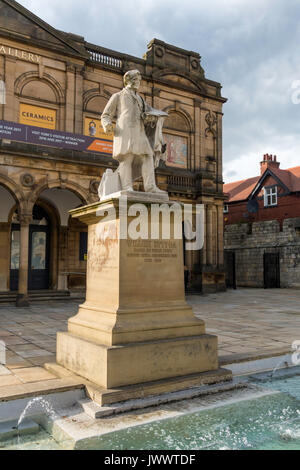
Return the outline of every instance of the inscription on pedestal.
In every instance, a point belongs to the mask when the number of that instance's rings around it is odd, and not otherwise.
[[[154,262],[157,263],[161,263],[164,259],[177,258],[177,250],[176,243],[172,241],[164,240],[127,240],[127,257],[132,258],[138,258],[148,263]]]

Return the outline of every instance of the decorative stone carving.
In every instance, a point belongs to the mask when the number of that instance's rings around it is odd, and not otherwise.
[[[20,183],[21,181],[22,186],[27,187],[29,188],[34,186],[35,182],[35,178],[29,173],[24,173],[26,174],[22,174],[20,178]]]
[[[20,214],[18,217],[19,221],[21,225],[29,225],[31,223],[32,219],[32,214]]]
[[[205,133],[206,137],[208,133],[211,132],[215,137],[216,132],[216,128],[217,120],[216,114],[211,111],[210,111],[206,114],[205,119],[205,120],[208,126],[205,131]]]
[[[155,50],[155,55],[159,58],[163,57],[164,53],[164,52],[163,48],[159,47],[156,47]]]
[[[90,183],[89,189],[91,193],[96,194],[98,194],[98,190],[100,182],[98,181],[100,180],[91,180]]]
[[[198,68],[199,63],[198,62],[196,59],[193,59],[191,62],[191,67],[195,70],[199,69]]]

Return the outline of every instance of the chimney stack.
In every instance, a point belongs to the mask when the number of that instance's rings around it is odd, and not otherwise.
[[[267,169],[270,169],[272,172],[272,169],[278,169],[281,163],[277,162],[277,157],[278,156],[274,155],[274,158],[272,154],[265,154],[263,155],[263,159],[260,163],[261,172],[261,176]]]

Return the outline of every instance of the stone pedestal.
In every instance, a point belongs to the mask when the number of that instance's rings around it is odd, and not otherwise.
[[[171,239],[151,239],[151,205],[148,194],[140,193],[127,200],[128,211],[135,214],[137,200],[144,205],[140,209],[143,213],[149,229],[149,236],[145,239],[121,239],[122,233],[136,220],[136,216],[120,217],[120,201],[118,197],[73,210],[70,214],[88,225],[88,255],[86,300],[79,308],[78,314],[68,321],[68,333],[57,333],[57,363],[105,389],[111,389],[136,384],[145,384],[156,381],[197,374],[218,370],[217,337],[205,334],[205,323],[194,316],[192,308],[185,303],[183,255],[183,241],[173,237],[174,217],[171,217]],[[165,202],[167,207],[172,206],[171,202]]]

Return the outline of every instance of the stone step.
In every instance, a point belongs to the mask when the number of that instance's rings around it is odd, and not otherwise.
[[[247,384],[243,382],[231,381],[233,382],[222,382],[217,384],[209,385],[183,390],[177,392],[167,393],[155,396],[151,396],[144,398],[136,399],[102,406],[91,400],[85,399],[78,401],[79,404],[87,415],[93,419],[97,419],[113,415],[146,408],[149,407],[183,400],[197,398],[195,397],[205,396],[247,387]]]
[[[8,440],[14,437],[31,434],[37,434],[40,429],[39,425],[35,422],[29,419],[24,419],[18,428],[16,420],[12,421],[0,422],[0,441]]]
[[[102,411],[104,406],[110,406],[116,403],[127,402],[130,400],[136,400],[142,397],[146,398],[176,392],[199,389],[204,390],[204,386],[218,386],[218,384],[227,384],[232,387],[232,371],[220,368],[216,370],[202,373],[179,377],[164,379],[157,381],[140,384],[119,387],[115,389],[106,389],[91,382],[77,375],[56,363],[47,363],[43,365],[48,371],[57,377],[66,379],[70,379],[76,380],[84,386],[86,394],[89,400],[95,403],[101,407]]]
[[[59,300],[66,300],[71,299],[70,292],[68,291],[52,291],[47,290],[43,291],[32,291],[28,293],[29,301],[32,302],[36,301]],[[0,303],[15,302],[17,297],[17,292],[2,292],[0,295]]]

